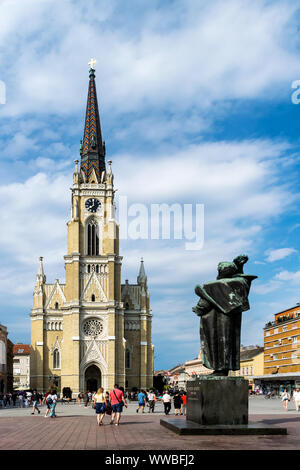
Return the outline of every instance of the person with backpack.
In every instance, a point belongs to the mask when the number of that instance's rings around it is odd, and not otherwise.
[[[58,397],[54,391],[53,390],[49,396],[48,394],[47,401],[47,402],[50,406],[50,416],[51,418],[55,418],[56,417],[55,410]]]
[[[40,413],[40,411],[37,405],[38,405],[39,399],[39,395],[36,390],[34,390],[32,396],[32,404],[33,402],[32,413],[30,414],[34,415],[35,414],[35,410],[37,410],[39,415]]]

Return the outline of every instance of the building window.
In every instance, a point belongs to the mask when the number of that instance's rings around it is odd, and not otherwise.
[[[283,330],[284,332],[288,330],[288,327],[287,326],[283,326]]]
[[[53,368],[55,369],[59,369],[60,367],[60,354],[58,349],[55,349],[53,353]]]
[[[58,302],[55,302],[55,309],[58,310],[59,309],[59,305]]]
[[[278,328],[274,329],[274,334],[277,334],[278,332]]]
[[[296,343],[297,341],[297,336],[292,336],[292,343]]]
[[[88,222],[86,235],[87,237],[87,254],[88,256],[92,256],[99,255],[99,227],[97,221],[93,219]]]
[[[95,296],[96,295],[92,294],[91,299],[92,302],[95,302]]]

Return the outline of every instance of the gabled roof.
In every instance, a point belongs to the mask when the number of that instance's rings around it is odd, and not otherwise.
[[[30,345],[28,344],[15,344],[13,347],[13,354],[16,355],[29,355],[30,353]]]

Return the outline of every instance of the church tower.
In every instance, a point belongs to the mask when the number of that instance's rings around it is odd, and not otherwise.
[[[57,385],[60,392],[66,387],[70,387],[74,395],[87,390],[95,391],[100,385],[107,391],[116,383],[127,389],[152,386],[153,373],[152,318],[149,300],[149,295],[143,261],[136,283],[121,285],[121,272],[122,258],[119,253],[119,226],[115,218],[114,183],[111,161],[105,162],[105,143],[102,139],[101,128],[96,89],[94,62],[91,61],[88,94],[83,139],[80,146],[80,162],[76,159],[73,180],[70,219],[67,224],[67,253],[64,258],[66,278],[64,283],[60,283],[58,279],[52,284],[46,284],[43,262],[41,257],[36,281],[31,316],[31,387],[44,392],[52,382]]]

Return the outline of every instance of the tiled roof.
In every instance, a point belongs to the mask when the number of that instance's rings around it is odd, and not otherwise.
[[[264,347],[258,347],[251,349],[247,349],[240,352],[240,360],[242,361],[249,360],[253,358],[259,354],[264,351]]]
[[[93,170],[95,171],[98,180],[100,183],[101,174],[105,169],[105,147],[102,141],[101,129],[99,111],[98,107],[96,87],[94,70],[90,69],[90,76],[85,121],[84,134],[81,151],[81,170],[84,172],[87,179],[90,177]]]
[[[13,354],[16,355],[26,355],[30,354],[30,345],[28,344],[15,344],[13,347]]]

